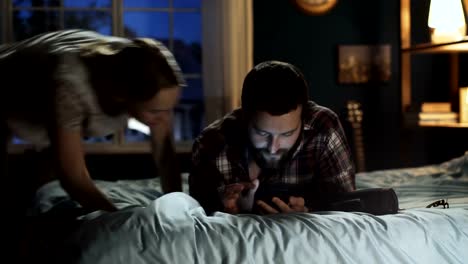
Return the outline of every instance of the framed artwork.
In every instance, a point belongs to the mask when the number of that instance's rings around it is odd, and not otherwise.
[[[340,45],[338,48],[338,83],[343,84],[359,84],[381,82],[389,81],[391,77],[391,47],[388,43],[383,45]]]

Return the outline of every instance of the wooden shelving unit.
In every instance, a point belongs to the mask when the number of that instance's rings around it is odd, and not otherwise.
[[[400,0],[400,36],[401,44],[400,48],[401,62],[401,110],[404,115],[410,108],[412,101],[411,74],[411,57],[418,54],[448,54],[450,58],[449,68],[450,76],[450,82],[448,89],[450,89],[450,101],[452,105],[452,110],[458,112],[459,110],[459,89],[458,85],[459,69],[459,59],[458,54],[463,53],[468,53],[468,37],[460,41],[444,43],[425,43],[414,45],[411,44],[411,0]],[[436,123],[432,124],[418,125],[421,127],[433,127],[468,128],[468,124],[464,123]],[[468,0],[465,0],[465,7],[468,1]]]
[[[461,53],[468,52],[468,37],[460,41],[444,43],[436,43],[438,44],[430,43],[425,43],[411,46],[406,48],[402,48],[403,53],[417,54],[444,53]]]
[[[419,126],[424,127],[437,127],[454,128],[468,128],[468,123],[449,123],[439,122],[435,122],[433,123],[429,123],[419,124]]]

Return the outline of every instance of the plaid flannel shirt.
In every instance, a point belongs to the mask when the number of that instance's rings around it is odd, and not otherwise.
[[[329,109],[310,101],[303,115],[303,125],[302,132],[289,159],[281,169],[272,172],[260,180],[260,185],[281,186],[282,189],[300,190],[306,201],[306,205],[310,208],[320,209],[320,199],[330,194],[355,190],[355,172],[348,145],[344,132],[337,115]],[[223,210],[222,199],[224,186],[233,183],[249,181],[247,133],[247,123],[243,118],[242,109],[237,109],[204,129],[194,143],[192,153],[192,168],[189,179],[189,192],[204,208],[209,213]]]

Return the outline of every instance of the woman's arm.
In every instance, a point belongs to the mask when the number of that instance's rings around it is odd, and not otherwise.
[[[82,137],[80,131],[70,130],[58,128],[52,140],[52,145],[56,158],[59,173],[58,176],[60,182],[63,188],[67,191],[70,196],[85,208],[95,210],[116,211],[117,209],[113,203],[96,187],[90,176],[86,167],[82,142]]]
[[[176,154],[174,140],[172,130],[172,124],[171,119],[163,121],[154,126],[150,127],[151,131],[151,143],[153,159],[157,167],[158,173],[160,177],[162,188],[164,193],[175,192],[181,192],[182,190],[181,176]]]

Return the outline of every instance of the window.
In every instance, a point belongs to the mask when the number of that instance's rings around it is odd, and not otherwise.
[[[184,141],[193,139],[201,130],[203,115],[203,94],[201,74],[201,21],[200,0],[163,0],[157,1],[145,0],[123,0],[123,22],[124,36],[131,38],[140,37],[150,37],[158,40],[164,43],[173,53],[181,68],[184,73],[188,86],[184,89],[179,104],[176,108],[174,114],[175,118],[174,129],[175,137],[176,141]],[[148,135],[142,130],[137,129],[142,125],[132,120],[125,132],[125,142],[137,142],[147,140]]]
[[[48,31],[73,28],[81,28],[93,30],[103,34],[130,37],[151,37],[163,42],[173,53],[180,65],[188,85],[183,91],[179,105],[175,108],[174,133],[176,141],[190,141],[198,134],[203,126],[204,112],[201,63],[201,0],[53,0],[4,0],[1,13],[3,18],[0,22],[2,42],[9,42],[21,40]],[[147,128],[134,120],[130,120],[127,128],[120,133],[115,135],[101,138],[87,138],[84,142],[93,143],[120,143],[131,144],[148,140]],[[16,139],[13,143],[25,143]]]
[[[84,1],[62,0],[12,0],[12,29],[13,35],[11,39],[13,41],[21,40],[44,32],[68,28],[84,28],[97,31],[103,34],[112,34],[112,17],[111,0],[88,0]]]

